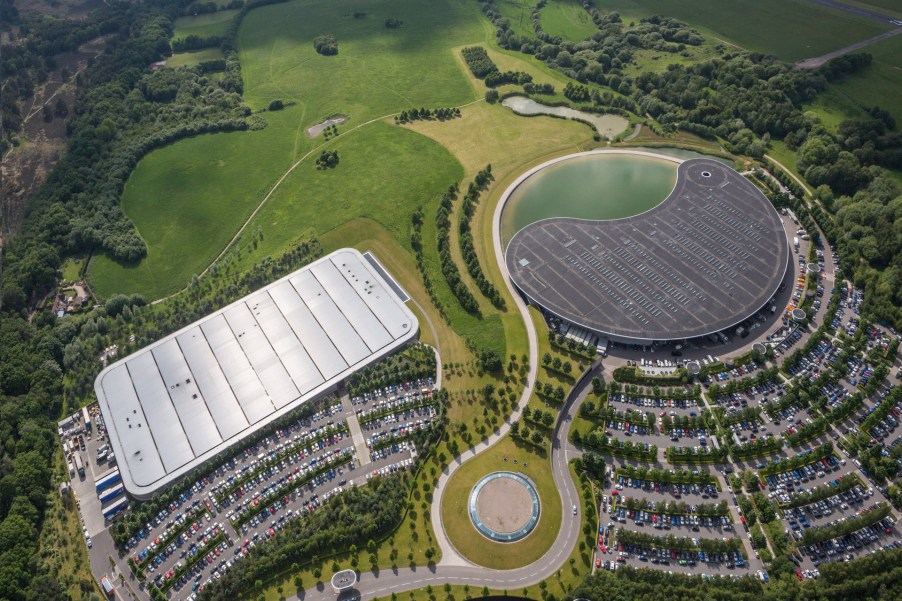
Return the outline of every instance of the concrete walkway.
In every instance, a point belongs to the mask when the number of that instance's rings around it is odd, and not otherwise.
[[[360,466],[365,466],[371,463],[371,459],[369,450],[365,443],[365,438],[362,432],[356,415],[351,415],[346,418]]]

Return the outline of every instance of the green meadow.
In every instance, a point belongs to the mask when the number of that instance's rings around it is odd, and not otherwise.
[[[89,274],[98,293],[138,292],[154,299],[178,291],[218,255],[248,216],[290,166],[324,140],[309,138],[304,130],[328,115],[340,111],[351,118],[339,131],[350,130],[366,122],[415,106],[457,106],[477,98],[450,48],[485,37],[476,10],[462,3],[438,2],[431,11],[417,11],[413,0],[394,0],[376,6],[365,1],[336,4],[329,2],[295,2],[256,9],[245,18],[238,39],[246,86],[245,101],[255,109],[264,108],[276,97],[291,105],[278,113],[262,113],[269,126],[261,131],[210,135],[184,140],[150,154],[139,165],[123,193],[123,207],[148,245],[148,258],[135,266],[124,266],[99,256],[93,260]],[[267,239],[272,251],[289,245],[306,227],[321,232],[336,224],[304,220],[281,228]],[[367,125],[346,135],[361,139],[341,160],[353,162],[356,149],[376,149],[391,136]],[[404,164],[408,174],[421,172],[413,167],[417,160],[429,160],[418,146],[392,145],[392,158]],[[339,39],[339,56],[325,57],[314,53],[312,38],[330,32]],[[328,192],[348,198],[357,187],[356,179],[340,178]],[[440,182],[424,173],[423,181],[431,184],[433,197],[454,180]],[[384,20],[392,16],[404,19],[404,25],[395,31],[384,27]],[[397,233],[411,214],[395,213]],[[356,9],[368,13],[361,20],[349,16]],[[374,162],[387,164],[386,155],[377,155]],[[308,166],[313,171],[314,156],[309,157]]]
[[[546,6],[542,9],[540,21],[543,29],[548,34],[558,36],[568,40],[577,41],[585,39],[598,31],[591,18],[578,0],[549,0]]]
[[[219,36],[225,34],[229,24],[233,18],[238,12],[237,10],[225,10],[211,13],[207,13],[195,16],[182,17],[176,20],[173,39],[183,39],[192,34],[200,37]]]
[[[786,61],[795,61],[824,54],[889,30],[890,26],[867,18],[825,7],[806,0],[758,0],[754,3],[732,2],[720,0],[598,0],[595,5],[604,12],[618,11],[626,23],[656,14],[672,16],[747,50],[776,55]]]

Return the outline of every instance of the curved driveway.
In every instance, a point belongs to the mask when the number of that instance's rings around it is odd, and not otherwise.
[[[465,559],[453,546],[445,534],[441,516],[441,502],[450,477],[464,463],[494,445],[509,431],[511,423],[519,418],[531,395],[538,366],[538,343],[536,330],[526,304],[514,289],[507,270],[501,245],[500,218],[506,198],[533,171],[529,171],[516,179],[505,191],[495,209],[492,225],[494,255],[503,279],[523,320],[527,332],[529,348],[529,378],[516,407],[509,418],[487,438],[456,457],[440,475],[434,494],[430,517],[435,531],[436,542],[442,551],[442,559],[436,566],[405,568],[361,572],[357,586],[344,595],[350,597],[358,594],[363,598],[379,597],[445,583],[509,590],[531,586],[553,575],[568,558],[578,539],[582,522],[579,517],[574,518],[567,508],[580,504],[578,492],[570,476],[568,466],[570,455],[579,451],[567,442],[573,414],[591,381],[590,377],[583,378],[566,399],[552,434],[551,455],[553,478],[560,495],[562,510],[562,524],[555,541],[547,553],[528,566],[510,570],[493,570],[477,566]],[[303,594],[304,599],[335,598],[329,586],[307,589]],[[643,155],[652,154],[641,151],[598,150],[591,153],[630,153]]]

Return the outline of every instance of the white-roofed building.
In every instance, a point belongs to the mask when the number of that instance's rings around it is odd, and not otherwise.
[[[395,291],[398,285],[386,281],[374,264],[354,249],[341,249],[297,271],[105,368],[95,381],[95,390],[127,492],[140,499],[149,497],[188,474],[208,460],[306,402],[321,398],[354,372],[399,349],[415,337],[419,323]]]

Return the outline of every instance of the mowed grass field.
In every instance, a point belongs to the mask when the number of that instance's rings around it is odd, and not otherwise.
[[[573,41],[581,41],[599,31],[579,0],[550,0],[542,10],[540,22],[545,33]]]
[[[314,2],[298,1],[253,10],[246,17],[238,38],[246,89],[244,100],[254,108],[262,108],[274,99],[298,102],[311,125],[326,115],[339,112],[349,116],[351,125],[415,106],[454,106],[475,99],[451,51],[453,47],[485,38],[485,32],[477,16],[477,7],[468,5],[465,0],[440,0],[430,3],[427,11],[416,0],[389,0],[377,3],[361,0],[337,3],[320,0]],[[322,56],[314,51],[312,40],[322,34],[333,34],[338,42],[338,56]],[[383,25],[388,17],[404,20],[401,28],[389,29]],[[366,13],[361,19],[351,16],[354,11]]]
[[[192,34],[202,37],[217,36],[224,35],[230,22],[238,12],[237,10],[225,10],[193,16],[183,17],[176,20],[173,39],[183,39]]]
[[[342,112],[351,118],[339,131],[346,131],[373,119],[415,106],[456,106],[477,98],[451,49],[466,43],[484,40],[486,33],[479,20],[478,7],[459,0],[439,0],[426,12],[413,0],[391,0],[377,4],[360,0],[342,3],[300,1],[254,9],[247,15],[238,37],[246,88],[245,102],[256,108],[265,107],[273,97],[296,103],[280,112],[263,114],[269,125],[262,131],[211,135],[179,142],[146,156],[130,179],[123,197],[124,209],[148,244],[148,258],[135,266],[124,266],[102,257],[94,258],[89,273],[98,294],[139,292],[151,300],[177,291],[214,259],[285,171],[324,139],[311,140],[303,131],[329,113]],[[342,178],[326,174],[336,180],[325,198],[307,195],[312,210],[302,213],[288,212],[271,234],[264,228],[266,247],[273,252],[286,247],[308,228],[321,233],[337,225],[333,206],[325,212],[326,202],[342,203],[361,191],[357,179],[373,182],[364,174]],[[418,181],[436,185],[419,202],[427,202],[453,181],[443,181],[424,170],[432,155],[416,145],[391,145],[392,157],[372,152],[366,155],[371,161],[404,169],[395,174],[407,180],[407,188],[425,194]],[[367,125],[347,135],[364,138],[342,154],[343,164],[355,164],[351,153],[379,148],[390,136]],[[323,57],[314,52],[312,38],[330,32],[339,39],[339,56]],[[411,213],[393,212],[393,233],[405,237]],[[402,18],[404,25],[395,31],[383,27],[388,17]],[[373,190],[385,190],[385,186],[369,186],[367,203],[374,203]],[[356,10],[368,13],[362,20],[348,16]],[[372,174],[387,175],[374,164]],[[313,170],[313,155],[309,157],[309,170]],[[377,201],[395,202],[387,197]]]
[[[533,27],[531,15],[532,9],[535,4],[534,0],[496,0],[495,4],[503,17],[509,19],[511,31],[519,35],[526,35],[534,38],[535,33]]]
[[[795,61],[824,54],[889,30],[891,26],[863,17],[825,7],[806,0],[758,0],[753,3],[717,0],[598,0],[595,5],[604,12],[618,11],[626,23],[655,14],[660,14],[677,18],[748,50],[776,55],[786,61]]]
[[[889,111],[900,125],[902,122],[902,35],[897,35],[861,50],[870,53],[873,57],[873,63],[866,69],[846,77],[831,85],[831,92],[844,100],[862,109],[877,106]]]
[[[91,260],[89,277],[97,294],[107,296],[115,292],[140,293],[153,300],[184,288],[193,274],[199,274],[224,247],[268,190],[274,176],[291,165],[291,132],[298,125],[288,112],[268,114],[269,125],[265,130],[200,136],[188,139],[152,152],[140,162],[128,181],[122,196],[124,211],[136,225],[148,248],[148,257],[135,266],[124,266],[100,255]]]
[[[166,66],[172,68],[194,65],[206,62],[224,58],[223,53],[219,47],[207,48],[195,51],[175,53],[170,57],[166,59]]]
[[[846,3],[853,6],[858,6],[870,10],[892,16],[902,16],[902,4],[897,0],[845,0]]]

